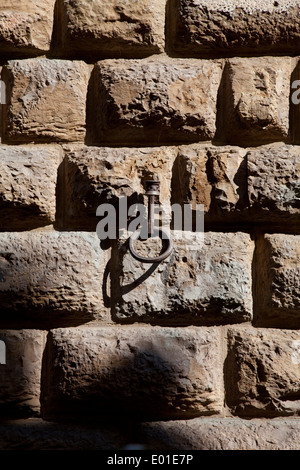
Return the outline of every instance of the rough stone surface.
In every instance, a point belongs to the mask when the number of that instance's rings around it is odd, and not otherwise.
[[[257,242],[256,254],[255,291],[256,298],[255,305],[255,316],[257,324],[263,326],[271,326],[285,328],[300,328],[300,322],[299,310],[300,304],[300,270],[299,266],[300,248],[300,236],[295,235],[275,234],[267,234],[263,237],[260,237]]]
[[[300,415],[300,393],[299,389],[300,375],[300,336],[299,331],[270,329],[255,329],[251,328],[243,329],[231,328],[228,333],[229,345],[225,375],[225,388],[227,392],[227,403],[234,413],[240,416],[257,417],[264,416],[268,417],[294,415]]]
[[[46,332],[38,330],[26,330],[0,330],[0,340],[5,342],[6,350],[6,364],[0,364],[0,405],[1,417],[16,417],[38,415],[40,411],[40,396],[41,374],[42,359],[46,338]]]
[[[207,173],[208,157],[206,144],[195,144],[193,145],[187,145],[179,147],[174,166],[172,182],[172,202],[180,204],[190,204],[194,209],[197,204],[202,204],[205,214],[209,211],[211,204],[211,185]]]
[[[42,2],[38,0],[1,0],[0,5],[0,41],[1,55],[10,55],[11,58],[14,55],[36,54],[49,51],[50,47],[52,32],[55,0],[43,0]]]
[[[12,321],[17,318],[19,322],[34,319],[35,324],[42,321],[46,324],[55,325],[67,318],[68,322],[72,324],[92,319],[94,315],[104,316],[101,287],[102,283],[102,275],[106,262],[105,253],[100,249],[99,240],[95,233],[79,232],[75,233],[67,232],[33,231],[27,232],[1,233],[0,238],[0,302],[3,315],[1,321]]]
[[[173,174],[174,173],[172,192],[172,199],[178,203],[191,204],[193,208],[197,204],[203,204],[204,208],[205,214],[210,216],[207,220],[218,220],[219,215],[224,222],[224,215],[231,217],[236,210],[241,218],[240,211],[247,206],[247,178],[245,164],[245,150],[237,147],[223,146],[213,146],[205,144],[196,144],[198,145],[180,146]]]
[[[299,181],[300,167],[300,157],[298,148],[294,146],[279,144],[248,150],[247,157],[248,195],[251,212],[255,215],[256,220],[263,219],[279,223],[285,220],[292,226],[299,225],[300,219],[300,185]]]
[[[207,153],[208,157],[207,174],[211,184],[212,189],[211,194],[211,213],[224,222],[224,216],[226,216],[228,221],[234,220],[238,222],[241,218],[246,216],[244,212],[248,205],[247,194],[247,177],[245,159],[245,150],[237,147],[220,146],[222,147],[209,147]]]
[[[59,146],[6,146],[4,145],[0,147],[0,192],[1,230],[9,231],[14,230],[26,229],[54,223],[56,210],[56,193],[57,171],[62,158],[61,152]]]
[[[107,424],[103,425],[74,424],[68,424],[45,421],[39,418],[31,418],[27,419],[20,419],[0,422],[0,446],[1,450],[13,450],[20,451],[27,450],[31,451],[36,450],[111,450],[113,449],[118,450],[125,449],[127,445],[131,444],[131,436],[130,429],[122,424],[115,426]]]
[[[183,421],[155,422],[142,424],[143,436],[150,449],[181,450],[265,450],[298,450],[299,446],[300,432],[300,420],[294,419],[258,419],[246,420],[235,418],[207,418],[197,418]]]
[[[221,345],[221,336],[218,328],[192,328],[180,329],[138,326],[108,327],[86,327],[52,330],[48,355],[49,367],[42,398],[44,417],[61,416],[75,413],[86,418],[90,416],[114,419],[125,415],[151,419],[178,417],[188,417],[219,413],[223,405]]]
[[[225,55],[256,54],[264,54],[272,52],[285,53],[299,53],[300,47],[300,22],[299,18],[300,2],[292,0],[283,0],[279,1],[267,0],[260,2],[253,0],[216,0],[207,2],[206,0],[176,0],[170,3],[170,16],[172,20],[170,26],[170,47],[178,53],[187,56]]]
[[[252,318],[251,277],[251,267],[253,248],[253,243],[247,233],[217,233],[209,232],[201,233],[174,231],[172,235],[174,244],[174,250],[170,257],[159,264],[147,265],[135,260],[127,249],[126,242],[119,248],[114,255],[117,259],[116,264],[120,268],[111,273],[112,283],[112,308],[113,318],[117,321],[128,322],[137,321],[149,321],[161,324],[218,324],[248,321]],[[157,255],[154,251],[155,247],[159,246],[157,239],[153,238],[146,241],[140,241],[135,247],[136,252],[144,256]]]
[[[222,63],[218,61],[173,60],[167,57],[125,61],[121,60],[109,60],[100,62],[96,65],[94,86],[95,90],[93,98],[95,104],[91,108],[96,116],[96,120],[92,117],[91,124],[94,133],[90,136],[99,143],[129,145],[146,144],[153,145],[169,143],[173,144],[210,139],[214,136],[216,128],[216,109],[217,95],[222,73]]]
[[[289,116],[290,82],[294,62],[292,58],[286,57],[260,57],[258,58],[234,58],[227,63],[223,93],[224,99],[220,129],[220,135],[225,133],[226,142],[243,146],[261,144],[278,141],[286,141],[289,135]]]
[[[127,427],[123,423],[110,425],[97,423],[97,425],[67,424],[45,421],[38,418],[31,418],[24,420],[15,420],[5,421],[0,424],[0,447],[4,450],[130,450],[172,450],[176,451],[203,450],[298,450],[300,435],[300,420],[284,418],[244,420],[237,418],[201,417],[187,420],[142,423],[141,427],[130,423]]]
[[[96,216],[97,207],[101,204],[109,203],[115,205],[117,217],[119,218],[119,199],[126,197],[128,209],[132,204],[140,202],[147,205],[147,198],[142,196],[145,192],[145,180],[152,179],[160,181],[160,203],[168,217],[170,210],[170,204],[172,165],[176,155],[176,149],[172,147],[144,148],[118,148],[81,147],[67,150],[64,165],[64,195],[62,196],[64,213],[62,215],[64,228],[95,230],[100,219]]]
[[[8,143],[61,141],[83,141],[85,137],[86,113],[86,101],[87,89],[90,72],[90,66],[81,61],[73,61],[54,59],[39,58],[37,59],[15,60],[9,62],[3,69],[3,78],[6,84],[8,100],[6,116],[4,121],[5,129],[5,138]]]
[[[133,448],[177,450],[288,450],[300,448],[300,286],[299,282],[300,236],[300,131],[300,0],[106,0],[0,0],[0,340],[0,448],[30,450],[92,450]],[[148,206],[144,183],[151,178],[160,180],[160,195],[156,200],[164,214],[163,227],[170,226],[175,251],[161,263],[143,263],[129,253],[129,239],[137,213],[127,212],[136,202]],[[137,252],[145,257],[159,255],[167,241],[157,238],[133,242]],[[193,226],[178,227],[178,211],[191,205],[194,218]],[[105,216],[103,203],[109,215],[116,213],[116,240],[102,238],[105,219],[113,227],[115,219]],[[196,212],[201,221],[194,234]]]
[[[88,57],[92,56],[103,57],[138,57],[163,52],[164,44],[165,8],[166,0],[141,0],[137,1],[127,0],[115,0],[107,2],[100,0],[93,1],[87,0],[61,0],[62,26],[62,35],[64,50],[70,54],[80,54]]]
[[[134,148],[123,147],[119,148],[75,146],[67,145],[63,173],[63,191],[61,208],[65,211],[61,216],[63,228],[82,230],[94,230],[98,220],[95,216],[98,205],[105,203],[113,203],[118,213],[120,197],[128,197],[128,208],[132,203],[141,202],[147,205],[147,198],[143,197],[146,179],[157,179],[161,182],[160,193],[160,204],[168,221],[170,219],[170,204],[189,204],[196,210],[196,204],[204,205],[205,224],[234,224],[238,227],[253,227],[253,224],[281,228],[284,221],[288,223],[287,229],[291,231],[299,228],[299,209],[300,205],[298,184],[299,164],[298,147],[281,143],[276,143],[256,148],[242,148],[231,146],[216,146],[201,143],[176,147]]]

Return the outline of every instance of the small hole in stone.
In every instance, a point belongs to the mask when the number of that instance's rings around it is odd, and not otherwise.
[[[110,170],[113,169],[113,165],[109,162],[106,161],[105,164],[106,169]]]
[[[274,5],[275,7],[279,6],[279,2],[278,1],[274,1]]]
[[[187,261],[187,257],[184,256],[182,259],[182,260],[185,264]]]

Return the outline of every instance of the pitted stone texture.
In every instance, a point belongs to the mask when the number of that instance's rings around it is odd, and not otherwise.
[[[0,147],[0,192],[1,230],[9,231],[14,230],[27,229],[54,223],[56,210],[56,185],[58,168],[62,158],[61,152],[59,146],[6,146],[4,145]]]
[[[269,419],[256,419],[246,420],[235,418],[221,418],[205,417],[187,420],[145,423],[142,424],[142,435],[149,449],[161,449],[178,451],[178,449],[185,450],[256,450],[298,450],[299,446],[300,432],[300,419],[285,419],[281,418]]]
[[[64,48],[68,54],[102,57],[138,57],[163,52],[164,45],[165,5],[167,0],[140,0],[136,1],[128,0],[115,0],[107,2],[103,0],[83,0],[61,0],[62,18],[62,41]]]
[[[300,156],[298,147],[276,143],[272,145],[249,150],[247,151],[248,195],[251,212],[255,215],[256,220],[261,219],[281,223],[286,220],[291,224],[299,226],[300,218],[300,184],[299,180],[300,168]]]
[[[261,2],[254,0],[216,0],[207,2],[206,0],[178,0],[170,3],[170,47],[178,53],[185,56],[229,55],[279,53],[299,53],[300,47],[300,22],[299,18],[300,6],[300,1],[286,0],[277,1],[271,0],[265,0]]]
[[[223,93],[224,104],[222,114],[223,124],[220,128],[220,136],[223,132],[226,142],[242,146],[264,144],[277,141],[285,141],[289,135],[289,115],[290,83],[292,71],[294,67],[294,59],[287,57],[261,57],[257,58],[235,58],[228,61],[226,69],[225,82]]]
[[[234,212],[243,209],[247,206],[246,194],[247,180],[245,165],[245,158],[246,150],[237,147],[219,146],[218,147],[205,144],[196,144],[198,145],[180,146],[174,169],[174,174],[172,184],[172,197],[175,202],[185,204],[191,204],[193,208],[197,204],[204,204],[205,215],[213,216],[208,219],[216,218],[219,214],[224,221],[224,214],[232,216]]]
[[[214,136],[216,128],[216,109],[217,95],[222,73],[222,63],[218,61],[200,61],[180,59],[176,60],[164,57],[138,60],[109,60],[100,62],[96,65],[95,74],[95,87],[94,106],[90,106],[96,115],[96,122],[94,117],[90,118],[94,133],[90,137],[97,139],[97,143],[117,143],[123,145],[180,143],[204,140],[210,140]]]
[[[300,375],[300,335],[298,331],[288,330],[248,328],[242,329],[230,328],[228,334],[229,346],[225,372],[225,387],[227,391],[227,403],[235,415],[251,417],[268,417],[294,415],[300,415],[300,393],[299,389]]]
[[[177,151],[172,147],[146,148],[116,148],[80,147],[67,150],[64,165],[64,185],[63,208],[66,212],[63,216],[65,228],[95,230],[99,219],[96,215],[97,207],[101,204],[109,203],[114,205],[118,219],[121,214],[127,222],[127,212],[120,214],[124,210],[119,208],[119,202],[121,198],[127,198],[127,209],[133,204],[139,202],[147,205],[146,197],[144,197],[146,180],[160,180],[160,195],[159,200],[166,217],[170,218],[170,203],[172,167]],[[126,228],[121,224],[121,228]]]
[[[35,319],[35,322],[43,322],[58,326],[60,321],[68,320],[72,324],[98,317],[104,316],[101,287],[102,283],[102,274],[107,261],[104,253],[100,248],[96,234],[83,232],[72,233],[68,232],[33,231],[16,233],[1,233],[0,238],[0,270],[1,274],[0,293],[1,311],[7,313],[5,317],[7,321],[19,320],[19,322]]]
[[[85,327],[52,330],[48,360],[51,365],[45,386],[42,402],[45,416],[63,416],[68,414],[98,419],[115,416],[122,417],[126,416],[152,419],[178,417],[190,417],[209,414],[218,414],[223,406],[221,344],[221,336],[218,328],[189,328],[181,329],[140,326]]]
[[[0,46],[2,55],[17,55],[36,54],[49,51],[50,47],[53,26],[54,8],[55,0],[43,0],[42,2],[38,0],[0,0]]]
[[[255,317],[258,325],[265,326],[271,326],[285,328],[300,328],[300,317],[299,313],[300,303],[300,269],[299,265],[300,253],[300,235],[267,234],[257,240],[256,255]]]
[[[65,141],[83,141],[85,137],[86,113],[86,101],[87,89],[90,72],[90,67],[83,62],[54,59],[38,58],[37,59],[15,60],[9,62],[3,69],[3,76],[6,83],[8,100],[5,120],[5,138],[8,143]]]
[[[198,233],[174,231],[171,235],[174,243],[174,250],[171,256],[161,263],[149,266],[135,260],[127,249],[126,243],[119,247],[114,254],[119,269],[111,273],[112,283],[112,310],[114,319],[122,322],[145,321],[160,324],[194,324],[207,325],[249,321],[252,317],[251,276],[251,266],[253,250],[253,243],[247,233],[216,233],[212,232]],[[136,252],[144,256],[154,255],[154,249],[160,244],[153,238],[146,241],[140,241],[135,247]]]
[[[0,340],[5,342],[6,350],[6,364],[0,364],[0,405],[1,417],[7,417],[7,418],[38,415],[40,411],[40,396],[41,374],[42,359],[46,338],[46,332],[39,330],[0,330]]]

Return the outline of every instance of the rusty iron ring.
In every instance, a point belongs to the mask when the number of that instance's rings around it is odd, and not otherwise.
[[[134,243],[140,236],[140,231],[139,229],[137,230],[130,236],[129,241],[129,249],[133,257],[137,260],[146,263],[157,263],[162,261],[168,257],[172,253],[173,249],[173,242],[171,238],[167,232],[161,228],[158,229],[158,230],[160,238],[163,239],[167,239],[168,241],[168,247],[163,253],[156,257],[149,257],[149,258],[141,256],[137,253],[136,252],[134,248]],[[164,238],[161,237],[164,235]]]

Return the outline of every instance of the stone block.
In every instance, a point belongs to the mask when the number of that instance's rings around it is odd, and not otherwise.
[[[226,220],[231,221],[235,215],[240,221],[241,217],[241,211],[247,207],[247,180],[245,158],[246,150],[237,147],[223,146],[215,146],[204,144],[180,146],[173,173],[172,199],[179,204],[191,204],[192,208],[197,204],[203,204],[207,221],[223,221],[226,214]]]
[[[300,335],[298,331],[288,330],[248,328],[243,329],[231,328],[228,333],[229,345],[225,371],[225,379],[226,401],[234,414],[245,417],[270,417],[296,415],[300,415],[300,394],[299,390],[300,370],[299,366],[300,360]]]
[[[236,58],[228,60],[226,71],[222,96],[223,102],[222,107],[222,115],[220,119],[220,138],[231,144],[244,146],[254,146],[279,141],[286,141],[289,135],[290,89],[290,82],[295,60],[289,57],[253,57],[251,58]]]
[[[165,6],[167,0],[143,0],[135,1],[127,0],[123,1],[117,0],[106,2],[102,0],[83,0],[61,0],[60,5],[62,45],[66,53],[86,57],[141,57],[157,53],[163,52],[164,48]]]
[[[218,328],[189,328],[181,329],[139,326],[61,328],[52,330],[48,353],[49,371],[43,394],[43,416],[47,417],[82,416],[86,419],[120,420],[127,416],[133,419],[137,416],[142,419],[147,417],[151,419],[177,417],[187,417],[219,413],[223,407],[221,344],[221,336]]]
[[[2,145],[0,148],[0,192],[1,230],[10,231],[17,230],[28,229],[55,223],[56,205],[56,187],[58,168],[62,158],[61,152],[59,146],[10,146]]]
[[[93,101],[89,107],[90,111],[88,123],[91,129],[89,139],[93,139],[97,144],[144,145],[156,145],[173,144],[209,140],[215,135],[216,127],[216,109],[217,97],[222,71],[222,62],[205,60],[201,61],[180,59],[176,60],[164,57],[138,60],[110,60],[98,62],[95,69]]]
[[[119,218],[119,203],[121,198],[127,198],[127,207],[139,202],[147,204],[147,197],[143,196],[145,192],[145,180],[160,180],[160,195],[159,199],[161,206],[166,213],[166,217],[170,217],[170,203],[172,167],[177,151],[172,147],[146,148],[135,148],[75,147],[67,150],[63,168],[64,178],[63,213],[64,227],[77,230],[96,230],[96,226],[100,219],[96,215],[97,206],[108,203],[115,207],[118,220]]]
[[[170,2],[169,13],[169,47],[179,55],[203,57],[216,55],[221,56],[241,55],[246,54],[250,55],[274,53],[291,53],[298,54],[300,50],[300,22],[299,18],[300,6],[300,1],[283,0],[279,1],[267,0],[260,2],[253,0],[232,0],[228,1],[218,0],[177,0]]]
[[[255,262],[255,301],[254,305],[255,311],[255,321],[257,325],[264,326],[270,326],[295,329],[300,327],[300,318],[299,314],[300,302],[300,269],[299,265],[300,251],[300,235],[278,234],[266,234],[257,240]]]
[[[8,101],[6,107],[6,114],[4,119],[5,141],[11,143],[73,141],[83,141],[85,137],[86,117],[86,99],[88,83],[90,72],[90,66],[81,61],[72,61],[56,59],[39,58],[35,59],[13,60],[3,67],[3,78],[6,84]]]
[[[0,364],[0,409],[2,418],[38,416],[40,412],[40,397],[41,375],[42,360],[44,348],[46,340],[46,332],[39,330],[0,330],[0,340],[4,342],[6,347],[6,364]]]
[[[44,53],[50,50],[53,24],[55,0],[44,0],[41,2],[38,0],[1,0],[0,5],[0,47],[2,56],[19,56],[34,55]]]
[[[0,444],[1,450],[30,451],[37,451],[44,450],[48,451],[59,450],[80,451],[78,450],[92,451],[99,451],[103,450],[107,451],[125,449],[126,445],[133,439],[128,431],[128,427],[122,423],[118,426],[112,424],[106,423],[96,427],[92,423],[91,425],[80,423],[63,423],[46,421],[40,418],[32,418],[28,419],[19,419],[0,422]]]
[[[142,423],[142,437],[146,444],[148,449],[158,449],[179,451],[178,449],[185,451],[219,450],[224,451],[240,451],[265,450],[269,451],[280,450],[298,450],[298,444],[300,436],[300,420],[292,418],[258,419],[251,419],[251,420],[228,417],[219,418],[217,417],[201,417],[188,420]]]
[[[0,238],[0,271],[1,275],[0,292],[0,301],[2,314],[1,323],[17,320],[19,325],[25,322],[34,320],[35,324],[55,326],[67,320],[69,325],[93,319],[96,315],[99,319],[105,317],[105,310],[103,306],[101,286],[102,282],[102,275],[107,261],[105,253],[101,250],[96,233],[78,232],[56,232],[41,230],[41,231],[1,233]]]
[[[120,245],[113,253],[116,269],[111,273],[112,293],[112,313],[114,321],[127,322],[149,322],[157,324],[184,325],[194,324],[209,325],[249,321],[252,317],[252,308],[251,269],[253,250],[253,243],[247,233],[227,233],[175,231],[170,233],[173,238],[174,250],[170,257],[160,263],[144,264],[134,259],[128,250],[126,242]],[[135,251],[144,256],[158,256],[155,252],[160,245],[158,237],[136,242]]]
[[[290,225],[285,228],[299,227],[300,217],[300,184],[299,180],[300,168],[300,158],[298,147],[279,143],[248,150],[247,155],[248,194],[250,211],[256,221],[261,221],[272,222],[278,225],[282,231],[282,222],[286,222]]]

